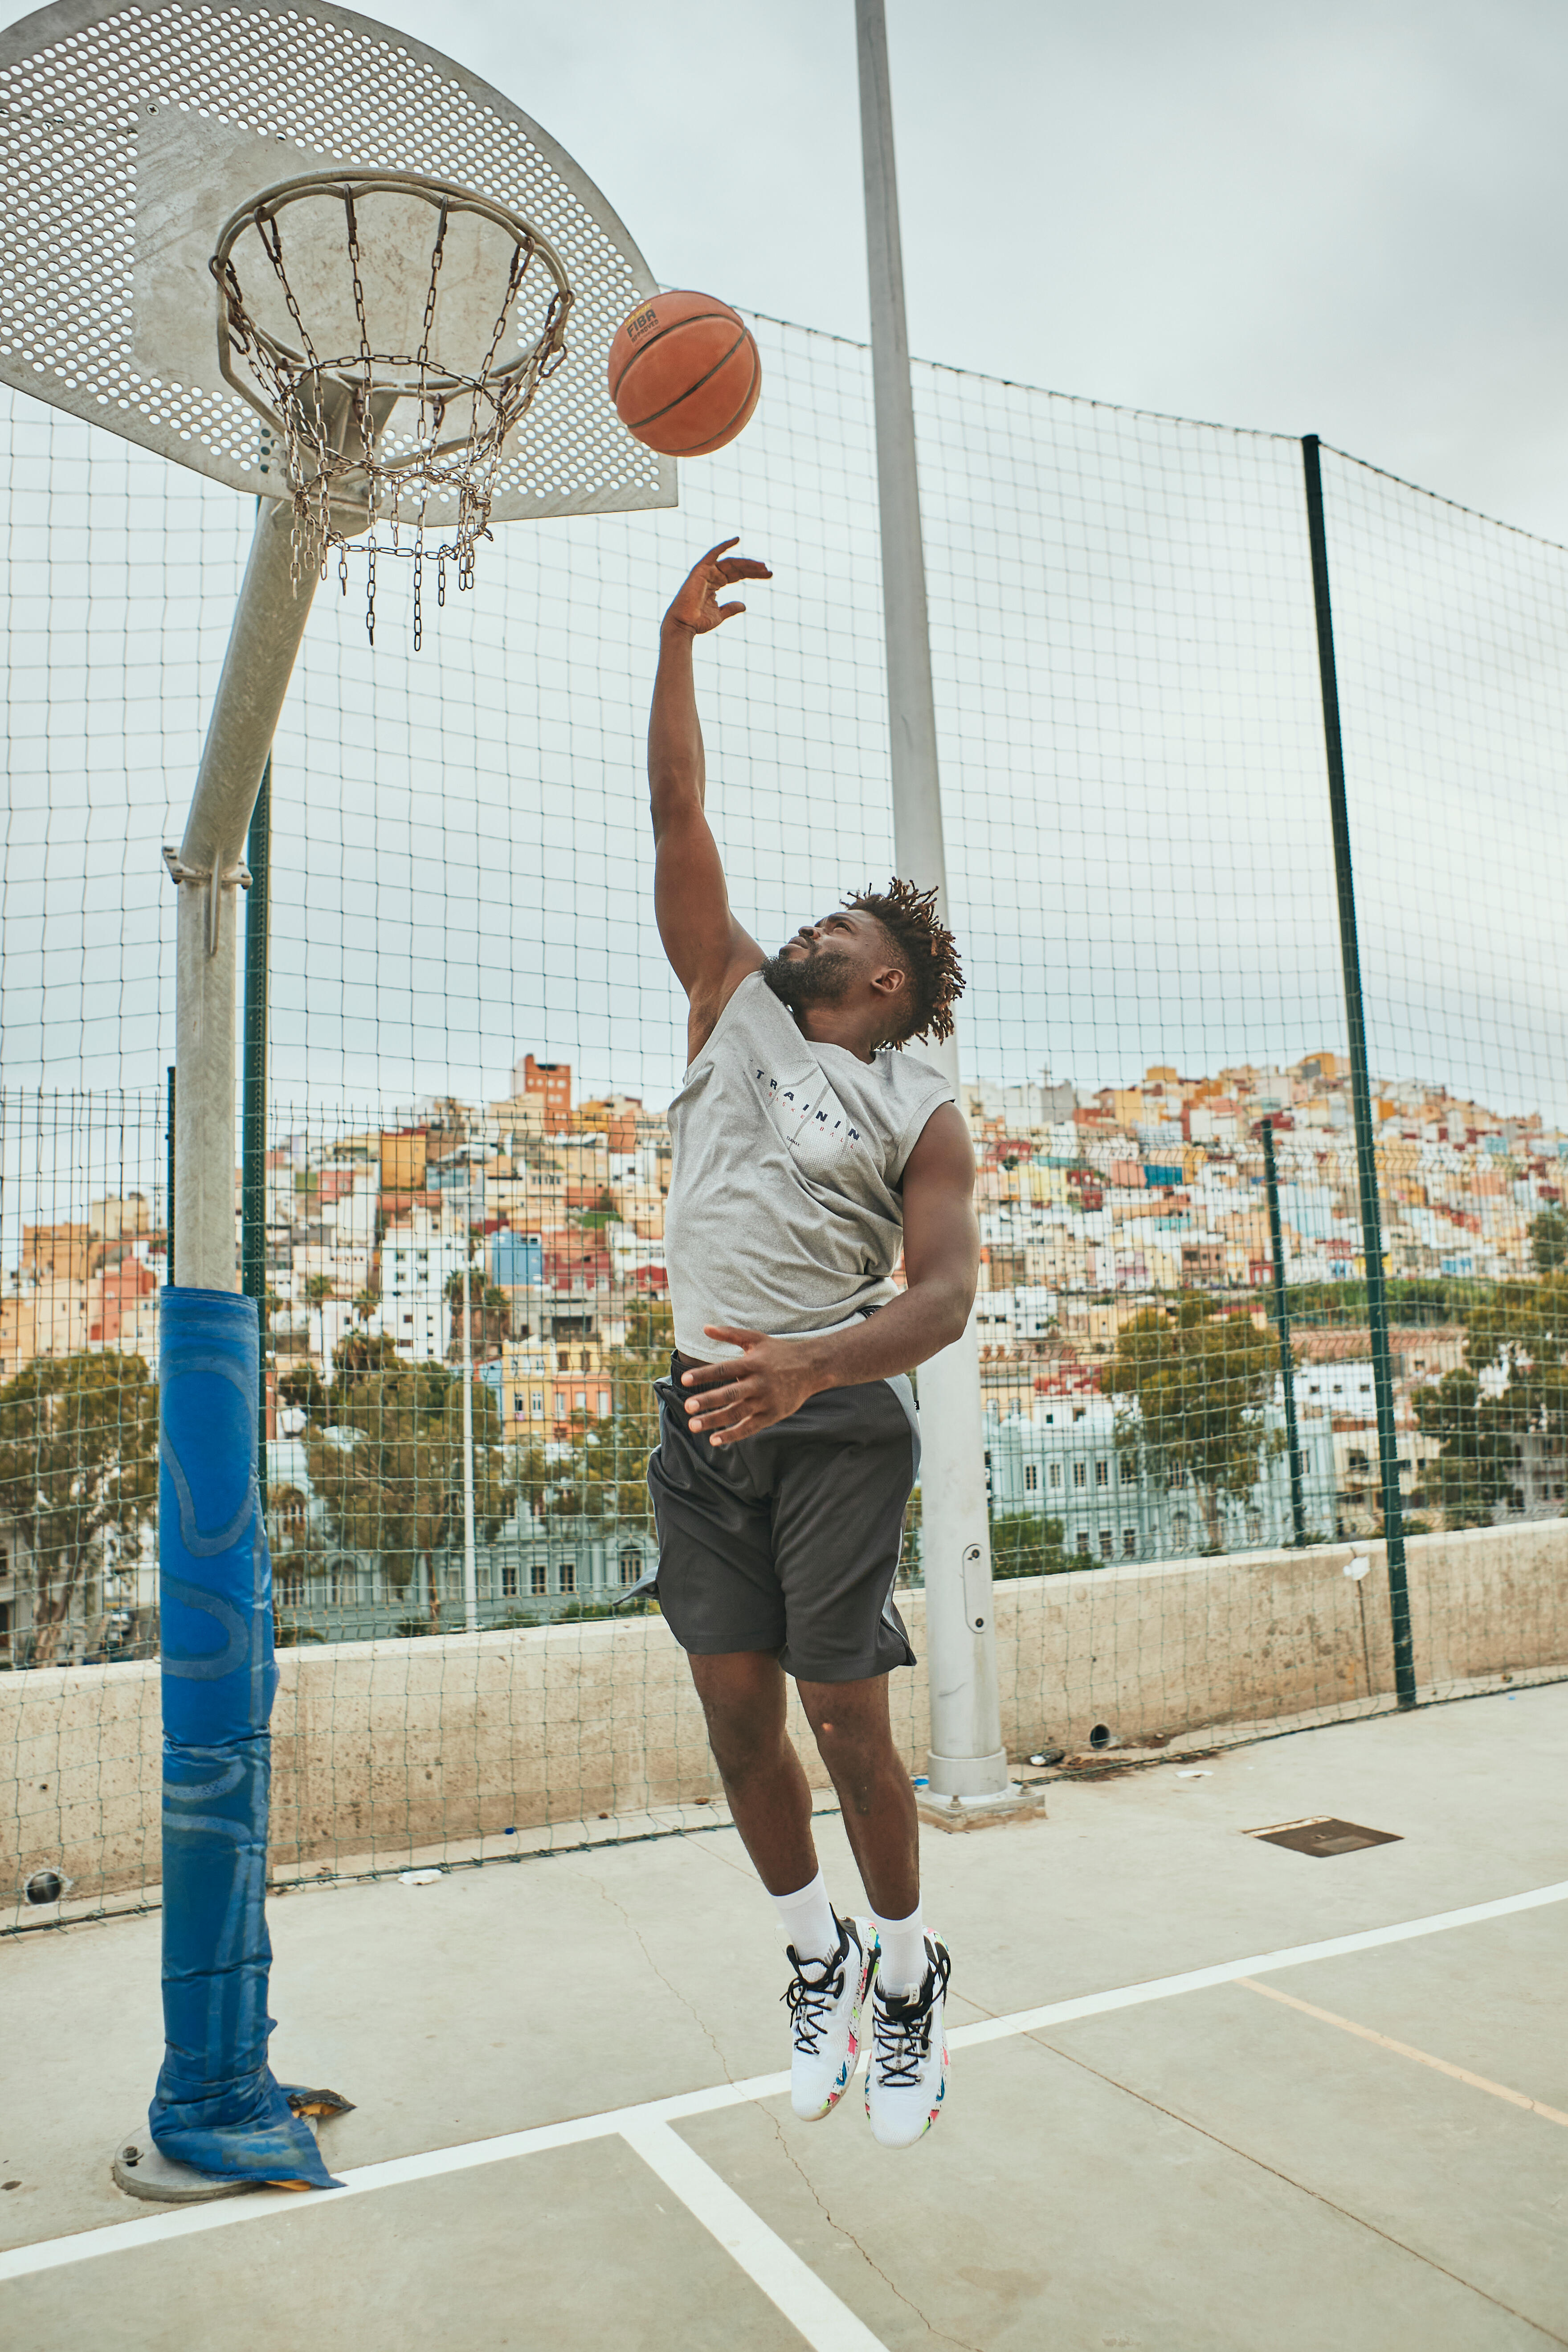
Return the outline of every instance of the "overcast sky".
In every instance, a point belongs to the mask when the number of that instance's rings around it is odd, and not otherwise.
[[[1096,5],[889,0],[913,348],[926,357],[1101,400],[1324,438],[1485,511],[1568,541],[1560,401],[1559,121],[1568,8],[1344,7]],[[679,1069],[680,1009],[650,926],[640,757],[655,612],[690,550],[735,528],[764,545],[780,576],[704,667],[719,815],[738,900],[770,941],[889,854],[872,467],[863,354],[763,328],[767,394],[745,439],[683,478],[679,511],[503,531],[417,661],[387,582],[373,663],[356,609],[321,598],[280,735],[275,808],[273,1025],[275,1081],[348,1097],[499,1089],[527,1046],[657,1098]],[[1283,1060],[1337,1039],[1342,1023],[1298,452],[917,370],[951,877],[973,956],[963,1051],[983,1076],[1127,1079],[1150,1061]],[[1327,467],[1373,1052],[1389,1073],[1437,1076],[1500,1107],[1565,1117],[1560,781],[1568,759],[1568,593],[1563,558],[1331,463]],[[169,1057],[174,913],[157,845],[177,835],[228,625],[249,519],[235,495],[33,404],[0,438],[10,538],[14,810],[4,857],[0,1037],[9,1081],[153,1083]],[[658,277],[853,339],[867,330],[853,0],[738,0],[711,12],[664,0],[450,0],[443,12],[383,0],[381,14],[491,80],[559,139],[617,205]]]
[[[1537,0],[1327,0],[1310,11],[1279,0],[887,0],[912,347],[921,355],[1121,403],[1324,437],[1457,499],[1558,539],[1568,539],[1568,328],[1560,252],[1568,214],[1568,7]],[[853,0],[449,0],[435,19],[425,0],[385,0],[376,12],[493,80],[565,145],[616,204],[661,278],[852,337],[867,332]]]

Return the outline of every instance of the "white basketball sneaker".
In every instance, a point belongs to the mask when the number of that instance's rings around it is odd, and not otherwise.
[[[795,1974],[783,1997],[790,2010],[792,2042],[792,2101],[795,2114],[805,2120],[821,2119],[833,2110],[854,2075],[859,2053],[861,2012],[876,1961],[879,1942],[870,1920],[841,1920],[834,1914],[840,1932],[837,1952],[829,1958],[802,1960],[792,1945],[786,1952]]]
[[[943,2100],[948,2059],[943,2020],[944,1997],[952,1970],[948,1949],[928,1933],[924,1941],[928,1964],[922,1983],[907,2000],[887,1990],[879,1979],[873,1993],[870,2052],[867,2069],[866,2106],[875,2139],[885,2147],[910,2147],[935,2122]]]

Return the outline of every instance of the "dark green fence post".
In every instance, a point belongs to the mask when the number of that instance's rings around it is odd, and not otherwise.
[[[268,757],[247,835],[247,859],[252,879],[247,898],[243,1023],[241,1181],[241,1267],[243,1294],[257,1301],[260,1336],[258,1467],[262,1509],[267,1509],[268,1335],[266,1243],[267,1230],[266,1153],[269,882],[269,807],[272,762]]]
[[[1300,1546],[1307,1542],[1301,1462],[1294,1386],[1288,1297],[1272,1120],[1266,1117],[1260,1122],[1269,1220],[1275,1311],[1288,1444],[1294,1544]]]
[[[1396,1696],[1402,1707],[1415,1705],[1416,1690],[1405,1559],[1380,1213],[1331,615],[1319,436],[1307,436],[1302,442],[1348,1034],[1352,1104],[1377,1426]]]

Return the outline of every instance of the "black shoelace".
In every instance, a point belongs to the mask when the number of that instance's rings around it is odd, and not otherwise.
[[[816,2055],[821,2036],[827,2025],[834,2006],[842,1996],[845,1980],[844,1972],[849,1940],[844,1936],[835,1959],[807,1964],[822,1970],[821,1981],[813,1983],[796,1958],[795,1975],[782,1998],[788,2005],[795,2045],[808,2055]]]
[[[916,2087],[921,2068],[929,2059],[935,2000],[949,1980],[950,1966],[939,1948],[938,1958],[928,1969],[917,1994],[908,1998],[878,1995],[873,2003],[873,2063],[879,2083],[885,2087]]]

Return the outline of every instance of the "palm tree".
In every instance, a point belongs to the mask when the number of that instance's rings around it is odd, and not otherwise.
[[[307,1278],[304,1290],[307,1300],[318,1307],[318,1356],[325,1372],[326,1363],[324,1302],[335,1296],[335,1286],[331,1278],[324,1275],[312,1275]]]

